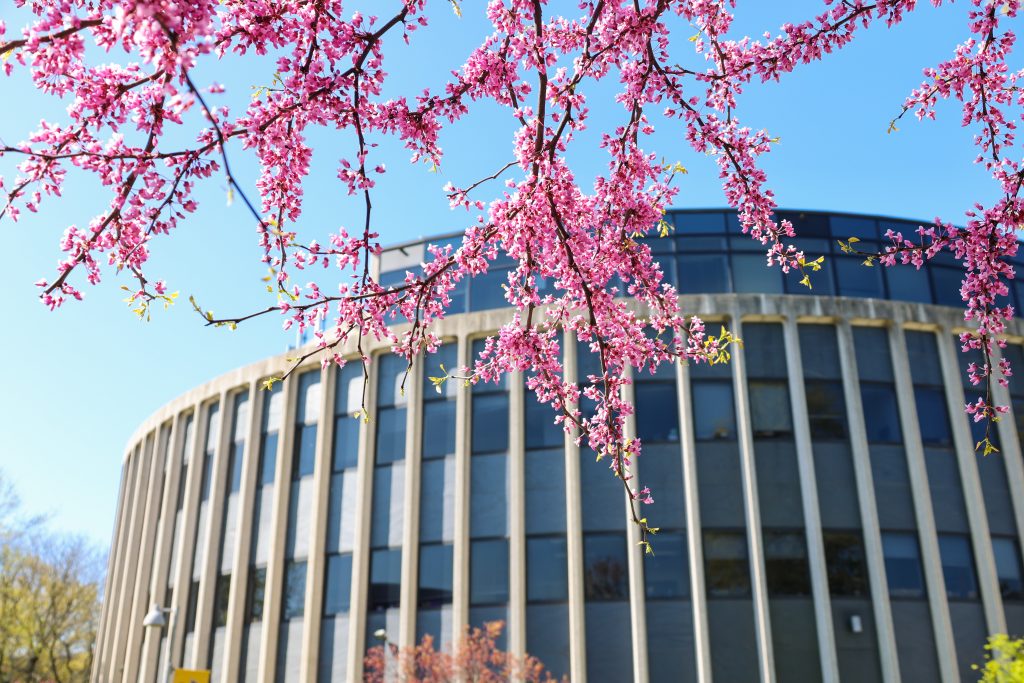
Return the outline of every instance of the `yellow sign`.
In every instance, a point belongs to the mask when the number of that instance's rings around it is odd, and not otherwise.
[[[173,674],[172,683],[210,683],[211,672],[208,670],[197,670],[175,669]]]

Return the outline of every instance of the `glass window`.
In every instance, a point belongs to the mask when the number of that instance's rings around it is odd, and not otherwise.
[[[1021,563],[1017,543],[1013,538],[1005,537],[994,537],[992,541],[998,580],[1001,594],[1004,599],[1017,600],[1024,599],[1024,584],[1022,580]]]
[[[525,449],[554,448],[561,448],[564,444],[564,433],[561,426],[554,422],[557,413],[550,405],[538,403],[535,393],[527,389],[524,396],[525,428]]]
[[[891,298],[901,300],[923,303],[932,303],[932,296],[927,271],[923,268],[919,270],[910,265],[900,265],[884,268],[884,275],[888,285],[888,290]]]
[[[967,537],[959,535],[939,534],[938,539],[940,555],[947,592],[947,596],[951,599],[978,599],[978,594],[973,562],[973,554]]]
[[[962,268],[949,268],[930,264],[928,270],[932,281],[936,304],[960,308],[965,305],[960,292],[964,277],[964,272]]]
[[[565,495],[565,452],[559,448],[550,450],[534,450],[525,452],[525,515],[526,533],[530,534],[539,533],[564,532],[566,527],[566,507],[561,502]]]
[[[312,475],[314,471],[317,434],[317,424],[301,425],[296,429],[292,473],[293,480]]]
[[[217,577],[217,582],[215,588],[214,611],[214,628],[226,626],[228,618],[228,601],[230,592],[231,580],[231,574],[222,574]]]
[[[347,415],[340,415],[335,418],[333,458],[332,463],[333,471],[337,472],[349,468],[357,467],[358,461],[358,451],[360,420]]]
[[[678,233],[725,233],[725,214],[721,212],[688,212],[675,212],[671,214],[665,214],[668,221],[670,217],[674,218],[675,228]]]
[[[446,516],[449,528],[447,531],[451,534],[453,499],[454,470],[451,466],[455,458],[425,461],[422,465],[420,495],[420,543],[444,541]]]
[[[870,382],[861,382],[861,397],[868,442],[895,443],[901,442],[902,438],[897,401],[894,386],[889,384]]]
[[[879,327],[871,327],[855,326],[852,330],[855,355],[859,379],[865,381],[893,382],[894,381],[887,329]]]
[[[378,389],[377,406],[384,406],[397,405],[405,402],[402,390],[403,383],[408,364],[404,358],[390,353],[386,353],[376,356],[378,364]]]
[[[564,536],[527,537],[527,600],[531,602],[554,601],[564,601],[568,599],[567,576],[567,553],[566,540]]]
[[[747,548],[745,533],[738,531],[704,531],[703,538],[707,597],[744,597],[749,595],[750,587]]]
[[[678,407],[675,383],[661,382],[638,382],[635,386],[635,413],[637,436],[645,443],[679,441],[678,416]]]
[[[324,615],[329,616],[349,611],[350,603],[352,563],[352,554],[328,554],[324,592]]]
[[[785,380],[789,377],[785,355],[785,345],[782,325],[777,323],[745,323],[742,328],[742,334],[744,342],[743,352],[747,367],[747,376],[753,378],[757,378]]]
[[[617,533],[597,534],[584,534],[584,581],[586,600],[593,601],[628,600],[627,577],[628,573],[626,540],[624,534]]]
[[[393,470],[392,466],[383,466],[374,468],[373,485],[371,531],[371,547],[384,547],[388,545],[391,522],[390,518],[392,507],[391,497]]]
[[[422,455],[423,459],[440,458],[455,452],[455,436],[456,402],[449,400],[428,401],[423,404],[422,445]]]
[[[378,408],[377,425],[376,463],[381,464],[393,462],[404,459],[406,436],[406,407],[401,407]]]
[[[401,549],[395,549],[372,550],[370,565],[370,588],[368,598],[368,610],[373,611],[398,606],[400,597],[401,573]]]
[[[213,473],[214,455],[214,451],[207,451],[204,456],[203,465],[203,471],[201,485],[201,501],[206,502],[209,498]]]
[[[771,596],[809,596],[811,592],[806,544],[804,533],[799,531],[776,531],[764,530],[763,537],[767,588]]]
[[[868,595],[868,585],[863,548],[859,534],[825,531],[823,536],[830,593],[834,596],[852,597]]]
[[[681,531],[666,532],[662,531],[652,539],[654,554],[645,556],[644,569],[645,592],[647,599],[684,599],[689,597],[689,577],[685,533]]]
[[[278,436],[277,432],[264,434],[261,445],[260,462],[260,486],[273,485],[276,474],[276,460]]]
[[[451,603],[452,599],[453,573],[453,546],[449,544],[426,544],[420,546],[419,565],[418,602],[419,607],[433,607]]]
[[[924,444],[942,446],[952,446],[952,440],[944,390],[940,387],[927,387],[915,386],[914,392],[922,441]]]
[[[861,216],[842,216],[835,215],[829,216],[830,230],[833,239],[846,241],[851,237],[856,237],[862,240],[878,240],[878,233],[875,219]]]
[[[838,349],[836,330],[834,326],[821,324],[800,324],[798,328],[800,346],[804,377],[809,380],[827,379],[841,379],[841,366]]]
[[[792,418],[787,384],[779,381],[773,381],[751,380],[748,385],[748,394],[750,405],[752,428],[754,437],[759,439],[772,438],[790,438],[792,434]]]
[[[503,454],[474,456],[471,463],[470,518],[470,533],[472,537],[503,536],[507,534],[507,457]]]
[[[814,237],[826,237],[830,235],[829,226],[830,216],[826,214],[806,212],[789,212],[779,211],[774,218],[779,222],[787,219],[792,224],[796,235],[801,238]]]
[[[246,622],[256,622],[262,620],[265,594],[266,571],[266,567],[250,567],[250,573],[247,589]]]
[[[695,437],[697,441],[716,440],[732,440],[736,438],[733,392],[732,383],[717,381],[705,381],[695,380],[691,384]]]
[[[509,305],[505,297],[505,290],[502,286],[508,283],[508,269],[496,269],[492,268],[488,272],[479,274],[473,277],[469,284],[470,288],[470,311],[479,311],[505,307]]]
[[[677,264],[679,283],[679,294],[708,293],[728,292],[730,288],[729,283],[729,273],[725,254],[683,254],[677,257]]]
[[[509,423],[509,399],[507,394],[503,393],[474,395],[472,399],[472,453],[500,452],[508,449]]]
[[[190,585],[185,617],[186,633],[193,633],[195,629],[195,625],[197,614],[199,585],[199,581],[192,581]]]
[[[915,384],[941,384],[942,372],[935,333],[929,332],[908,330],[905,334],[908,356],[911,368],[912,379]]]
[[[878,265],[868,266],[863,264],[863,258],[857,257],[834,256],[832,260],[839,286],[839,292],[841,296],[876,298],[884,298],[882,267]]]
[[[734,291],[738,293],[749,293],[780,294],[784,293],[782,274],[776,265],[768,266],[766,256],[758,253],[742,254],[733,253],[731,256]]]
[[[502,604],[508,601],[509,567],[508,543],[505,538],[471,541],[470,584],[470,605]]]
[[[229,461],[228,465],[229,469],[229,485],[228,494],[238,493],[240,489],[241,481],[242,457],[244,452],[244,441],[240,442],[234,442],[229,445]]]
[[[925,589],[918,543],[915,533],[882,532],[882,542],[885,568],[890,598],[925,598]]]
[[[829,440],[840,440],[845,438],[847,433],[845,403],[841,382],[832,382],[814,381],[807,382],[805,390],[808,409],[808,416],[812,439]]]
[[[302,617],[304,613],[304,606],[306,582],[306,561],[287,561],[285,566],[284,589],[282,607],[282,619],[288,619]]]

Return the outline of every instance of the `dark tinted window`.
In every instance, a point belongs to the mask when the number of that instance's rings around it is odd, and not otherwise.
[[[841,379],[841,368],[835,327],[831,325],[807,324],[800,324],[798,328],[802,362],[805,379]]]
[[[843,395],[843,388],[841,382],[812,381],[807,383],[805,390],[808,409],[808,417],[810,425],[812,439],[831,440],[838,440],[845,439],[847,433],[845,401]]]
[[[608,534],[584,534],[584,582],[586,597],[588,601],[623,600],[628,599],[627,579],[628,573],[626,540],[623,534],[612,533]]]
[[[744,533],[739,531],[704,531],[704,539],[705,580],[708,597],[746,597],[750,590],[749,570],[746,539]]]
[[[1004,599],[1015,600],[1024,599],[1024,583],[1022,583],[1021,562],[1019,550],[1016,542],[1013,538],[1005,537],[994,537],[992,541],[998,580],[1001,594]]]
[[[376,460],[377,464],[391,463],[403,459],[405,454],[406,430],[406,407],[387,407],[378,409],[377,422],[377,429]]]
[[[635,384],[635,409],[637,436],[645,443],[672,441],[679,441],[678,421],[678,408],[675,382],[648,382],[644,381]]]
[[[724,213],[720,212],[680,212],[673,214],[676,231],[678,233],[723,233],[725,229]]]
[[[790,438],[792,434],[792,421],[788,387],[786,383],[775,380],[751,380],[748,385],[748,397],[750,404],[751,420],[754,438]]]
[[[372,551],[370,565],[370,589],[368,597],[368,610],[373,611],[398,606],[400,597],[401,569],[401,549],[385,549]]]
[[[683,254],[677,257],[678,279],[678,289],[681,294],[702,293],[715,293],[729,291],[729,271],[725,254]]]
[[[681,599],[689,597],[689,577],[685,533],[681,532],[662,532],[656,535],[652,541],[655,553],[645,557],[644,570],[645,591],[647,599]]]
[[[332,554],[327,557],[327,562],[324,591],[324,614],[328,616],[349,611],[350,604],[352,560],[352,554]]]
[[[868,595],[868,586],[863,547],[860,536],[856,534],[837,532],[824,532],[823,536],[830,593],[834,596],[842,596],[847,597]]]
[[[832,260],[838,282],[840,296],[882,298],[884,294],[882,267],[877,265],[869,266],[864,265],[862,257],[835,256]]]
[[[948,597],[952,599],[978,599],[978,594],[972,552],[968,538],[960,535],[939,534],[938,538],[940,554],[947,593]]]
[[[890,596],[894,598],[925,598],[925,587],[917,538],[911,533],[882,532],[882,543],[886,574]]]
[[[303,616],[306,584],[306,561],[288,561],[285,565],[284,587],[282,607],[282,619],[289,619]]]
[[[531,602],[552,601],[563,601],[568,599],[567,578],[567,557],[566,540],[564,536],[552,537],[541,536],[527,539],[527,600]]]
[[[769,594],[773,596],[806,596],[811,594],[805,535],[797,531],[773,531],[765,530],[763,536],[766,578]]]
[[[429,544],[420,546],[418,603],[420,607],[429,607],[452,603],[453,547],[449,544]]]
[[[944,389],[939,387],[915,386],[914,393],[922,442],[929,445],[944,446],[952,446],[952,439]]]
[[[278,442],[278,432],[272,432],[265,435],[262,439],[260,457],[260,486],[273,485],[276,474],[276,458]]]
[[[507,539],[490,539],[471,542],[470,601],[472,605],[498,604],[508,602],[509,565],[508,544]]]
[[[266,567],[251,567],[247,589],[246,612],[246,618],[247,622],[262,621],[265,593],[266,571]]]
[[[861,382],[861,397],[868,442],[895,443],[901,442],[902,438],[896,394],[894,386],[890,384],[871,382]]]
[[[455,448],[455,401],[432,401],[424,403],[423,408],[422,441],[422,455],[424,459],[444,457],[445,455],[454,454]]]
[[[317,424],[298,426],[295,434],[294,455],[292,474],[293,480],[312,475],[314,470],[317,434]]]
[[[332,467],[335,472],[356,466],[358,461],[358,444],[360,424],[360,420],[347,415],[335,417],[333,460]]]
[[[509,424],[509,402],[508,395],[504,393],[496,394],[474,395],[472,399],[472,453],[498,452],[507,450],[508,446]]]
[[[741,254],[731,254],[733,286],[736,293],[751,293],[780,294],[784,292],[782,274],[777,266],[769,266],[764,255],[759,253]]]
[[[698,441],[709,440],[732,440],[736,438],[736,432],[732,384],[728,382],[695,380],[691,384],[695,437]]]
[[[222,574],[217,577],[217,582],[215,587],[214,610],[214,628],[226,626],[228,618],[228,604],[231,582],[231,574]]]

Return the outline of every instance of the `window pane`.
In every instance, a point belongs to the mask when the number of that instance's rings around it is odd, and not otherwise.
[[[678,408],[675,383],[653,382],[640,382],[635,385],[635,409],[637,436],[645,443],[679,441],[678,418]]]
[[[333,460],[332,467],[335,472],[357,466],[358,460],[358,444],[360,424],[360,420],[346,415],[335,417]]]
[[[451,603],[452,599],[453,565],[453,546],[449,544],[431,545],[420,546],[419,567],[419,580],[418,603],[420,607],[431,607]]]
[[[503,454],[474,456],[471,463],[470,516],[470,533],[472,537],[504,536],[507,532],[507,457]]]
[[[507,450],[508,446],[509,420],[509,410],[508,395],[504,393],[474,395],[472,399],[472,453],[498,452]]]
[[[829,222],[833,239],[846,241],[851,237],[856,237],[860,239],[874,240],[878,238],[878,233],[875,220],[871,218],[855,216],[829,216]]]
[[[804,534],[800,532],[782,532],[766,530],[763,535],[766,577],[768,590],[771,596],[806,596],[811,594],[808,562]]]
[[[260,462],[260,485],[263,486],[273,484],[276,476],[276,459],[278,440],[278,434],[275,432],[264,435],[261,445]],[[184,491],[184,487],[180,487],[180,491]]]
[[[831,325],[807,324],[798,325],[799,338],[804,377],[809,380],[814,379],[841,379],[841,371],[835,327]]]
[[[835,269],[841,296],[876,298],[884,298],[882,267],[876,264],[872,266],[863,265],[863,259],[858,257],[851,257],[835,256],[832,261]]]
[[[751,378],[768,378],[784,380],[788,378],[788,373],[784,349],[785,349],[782,325],[777,323],[747,323],[742,326],[744,343],[743,351],[747,366],[747,375]]]
[[[746,539],[743,532],[729,532],[705,531],[703,536],[705,561],[706,587],[708,597],[746,597],[750,589]]]
[[[324,615],[332,615],[348,611],[350,606],[352,554],[332,554],[327,557],[327,563],[325,583]]]
[[[490,539],[471,542],[470,573],[470,604],[475,605],[498,604],[508,602],[508,576],[509,566],[508,543],[506,539]]]
[[[315,463],[317,432],[317,424],[298,426],[295,435],[294,455],[292,475],[293,480],[312,475]]]
[[[528,450],[525,455],[525,521],[527,534],[558,532],[564,532],[566,527],[565,517],[566,511],[565,505],[557,503],[565,497],[565,459],[564,450]]]
[[[777,381],[763,381],[753,380],[749,382],[748,389],[753,434],[755,438],[789,438],[792,434],[792,421],[788,387],[785,383]]]
[[[1001,593],[1004,599],[1020,600],[1024,598],[1024,585],[1022,579],[1020,557],[1015,540],[1011,538],[993,538],[992,540],[998,579]]]
[[[776,294],[784,293],[782,274],[777,266],[768,266],[766,257],[762,254],[735,254],[731,255],[734,290],[738,293],[753,293]]]
[[[401,407],[397,408],[382,408],[378,410],[377,427],[376,462],[380,464],[403,460],[405,453],[406,431],[406,408]]]
[[[680,294],[729,292],[729,273],[725,254],[684,254],[677,257],[677,264]]]
[[[627,552],[625,536],[621,534],[584,534],[584,579],[586,599],[591,601],[624,600],[628,598],[627,581]]]
[[[973,563],[973,554],[966,536],[939,534],[938,538],[940,554],[948,597],[952,599],[977,599],[978,595]]]
[[[217,582],[215,588],[214,619],[214,628],[226,626],[228,617],[228,601],[231,583],[231,574],[222,574],[217,577]]]
[[[525,420],[525,449],[550,448],[559,448],[563,446],[565,437],[561,426],[554,423],[556,412],[550,405],[538,403],[534,393],[527,388],[524,398]]]
[[[653,556],[649,555],[645,557],[644,570],[645,591],[647,599],[681,599],[689,596],[689,576],[685,534],[681,532],[661,532],[651,541],[655,551]]]
[[[371,555],[370,570],[370,588],[368,598],[368,610],[373,611],[398,606],[400,597],[401,571],[401,549],[374,550]]]
[[[927,271],[923,268],[919,270],[909,265],[899,265],[884,269],[890,297],[894,299],[924,303],[931,303],[932,299]]]
[[[883,551],[888,588],[891,598],[925,598],[925,590],[918,544],[916,536],[910,533],[899,533],[883,532],[882,537]]]
[[[691,383],[695,437],[698,441],[707,440],[731,440],[736,438],[732,383],[713,381],[698,381]]]
[[[423,459],[440,458],[455,452],[455,401],[447,400],[425,402],[423,406],[422,441],[422,455]]]
[[[306,584],[306,561],[288,561],[285,566],[284,589],[282,607],[282,619],[289,619],[303,616]]]
[[[262,621],[265,593],[266,567],[254,567],[251,568],[247,591],[247,597],[246,618],[247,622]]]
[[[861,382],[861,396],[868,442],[896,443],[901,442],[902,438],[897,401],[894,386],[889,384]]]
[[[889,346],[888,331],[884,328],[856,326],[853,330],[853,339],[859,379],[865,381],[894,382]]]
[[[527,539],[527,598],[528,602],[547,601],[563,601],[568,599],[567,578],[567,553],[565,536],[557,537],[535,537]]]
[[[676,231],[680,233],[725,233],[724,213],[720,212],[679,212],[673,214]]]
[[[509,305],[505,297],[505,291],[502,285],[507,285],[509,269],[492,269],[487,272],[475,276],[469,281],[470,293],[470,311],[479,311],[505,307]]]
[[[812,439],[839,440],[846,438],[846,414],[842,386],[840,382],[827,382],[815,381],[806,383],[806,398]]]
[[[834,596],[868,596],[868,586],[863,549],[859,535],[836,532],[825,532],[823,536],[830,593]]]
[[[952,440],[945,396],[943,388],[925,387],[915,387],[914,391],[922,442],[929,445],[952,445]]]

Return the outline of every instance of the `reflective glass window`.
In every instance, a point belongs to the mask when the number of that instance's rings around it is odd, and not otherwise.
[[[292,468],[292,476],[293,480],[312,475],[314,471],[317,433],[317,425],[300,425],[295,432],[294,458]]]
[[[790,221],[797,236],[805,238],[810,237],[830,237],[829,223],[830,217],[826,214],[807,212],[797,212],[779,211],[774,218],[780,223],[784,220]]]
[[[348,612],[350,605],[352,562],[352,554],[347,553],[343,554],[332,554],[327,556],[327,561],[324,591],[324,615],[329,616],[341,613]]]
[[[806,383],[805,391],[808,409],[808,418],[810,425],[812,439],[829,440],[837,440],[844,439],[847,433],[846,412],[842,384],[838,382],[810,381]]]
[[[406,407],[401,407],[378,408],[377,423],[377,429],[376,460],[377,464],[390,463],[404,459],[406,440]]]
[[[472,540],[471,545],[470,580],[470,605],[500,604],[508,601],[509,569],[508,540],[503,539]]]
[[[834,596],[851,597],[868,595],[867,573],[862,542],[859,534],[825,531],[823,536],[830,593]]]
[[[932,297],[928,274],[925,268],[918,270],[909,265],[899,265],[892,267],[884,268],[884,276],[887,281],[889,291],[891,298],[900,300],[924,303],[932,303]]]
[[[247,586],[246,607],[246,621],[251,622],[262,621],[265,594],[266,576],[266,567],[250,567],[249,581]]]
[[[566,527],[565,517],[566,513],[565,505],[557,503],[565,496],[565,452],[559,448],[549,450],[528,450],[525,455],[525,512],[526,534],[539,533],[564,532]]]
[[[226,626],[228,618],[228,601],[231,583],[231,574],[222,574],[217,577],[214,598],[214,618],[213,623],[215,628]]]
[[[817,324],[800,324],[798,328],[800,347],[804,377],[808,380],[826,380],[841,379],[842,375],[835,327],[831,325]]]
[[[944,534],[939,534],[938,539],[940,555],[947,593],[949,599],[978,599],[978,594],[972,551],[967,536]]]
[[[888,330],[880,327],[870,327],[856,326],[852,328],[854,349],[859,379],[863,381],[894,382],[889,342]]]
[[[333,471],[337,472],[349,468],[356,467],[358,460],[358,451],[360,420],[348,415],[342,415],[335,418],[334,435],[334,443],[332,463]]]
[[[872,382],[861,382],[861,397],[868,442],[893,443],[898,443],[902,441],[900,422],[897,400],[894,385]]]
[[[285,620],[303,616],[304,608],[306,581],[306,561],[286,561],[285,568],[284,585],[281,618]]]
[[[861,257],[836,256],[831,259],[838,283],[840,296],[880,298],[885,297],[883,281],[882,267],[877,265],[865,266]]]
[[[563,601],[568,599],[566,538],[562,536],[540,536],[527,538],[527,598],[528,602]]]
[[[1011,600],[1024,600],[1024,582],[1022,582],[1021,561],[1019,550],[1016,541],[1009,537],[994,537],[992,541],[998,580],[1002,597]]]
[[[944,390],[940,387],[915,386],[914,391],[922,442],[929,445],[942,446],[952,446],[952,441],[948,412]]]
[[[747,375],[751,378],[787,380],[788,372],[785,354],[785,346],[782,325],[777,323],[744,323],[742,330],[742,335],[744,342],[744,356],[747,367]]]
[[[657,599],[683,599],[689,597],[689,585],[688,554],[686,548],[685,531],[662,531],[651,540],[655,553],[645,557],[644,570],[645,593],[648,600]]]
[[[626,539],[623,533],[589,533],[584,535],[584,583],[586,600],[593,601],[626,600],[628,596],[627,578],[628,574]]]
[[[925,588],[918,542],[915,533],[882,532],[882,543],[886,574],[890,598],[925,598]]]
[[[742,293],[780,294],[784,292],[783,278],[781,272],[777,266],[769,266],[763,253],[733,253],[731,257],[732,269],[732,278],[735,292]]]
[[[965,305],[960,293],[965,271],[961,268],[953,268],[936,265],[933,263],[928,265],[928,271],[932,281],[935,303],[941,305],[961,308]]]
[[[488,536],[504,536],[507,532],[507,457],[503,454],[474,456],[471,463],[470,514],[470,533],[473,538]]]
[[[767,588],[770,596],[807,596],[811,594],[809,571],[805,538],[802,531],[780,531],[764,530],[763,537]]]
[[[509,399],[507,394],[503,393],[476,395],[472,396],[472,453],[498,452],[507,450],[508,446],[509,424]]]
[[[449,544],[425,544],[420,546],[419,565],[418,602],[419,607],[433,607],[451,603],[452,599],[453,571],[453,546]]]
[[[400,597],[401,573],[401,549],[381,549],[372,551],[370,563],[370,588],[368,596],[368,609],[372,611],[398,606]]]
[[[747,546],[745,535],[742,531],[721,531],[705,530],[703,536],[705,571],[705,579],[707,594],[709,598],[726,597],[744,597],[749,595],[750,585]]]
[[[717,440],[732,440],[736,438],[736,430],[732,384],[728,382],[695,380],[691,384],[695,437],[698,441]]]
[[[774,438],[790,438],[792,434],[792,420],[788,386],[783,382],[775,380],[750,380],[748,386],[752,428],[754,437],[759,439]]]
[[[635,415],[637,435],[644,443],[679,441],[677,394],[675,382],[636,382],[635,387]]]
[[[278,436],[277,432],[265,434],[261,441],[260,458],[260,486],[273,485],[276,474],[276,460]]]
[[[677,257],[678,283],[679,294],[710,293],[726,292],[730,290],[728,265],[725,254],[707,253],[709,254],[683,254]]]
[[[725,214],[721,212],[678,212],[673,214],[676,233],[725,233]]]
[[[830,232],[833,239],[847,241],[851,236],[863,240],[878,240],[878,232],[875,219],[861,216],[847,216],[833,215],[828,218],[830,225]]]
[[[936,337],[935,333],[923,331],[907,330],[905,334],[908,356],[913,382],[917,384],[941,384],[942,373]]]
[[[479,311],[505,307],[509,305],[505,297],[505,290],[501,285],[507,285],[509,270],[504,268],[499,269],[491,268],[488,272],[477,275],[469,282],[470,294],[470,311]]]
[[[423,406],[422,445],[422,457],[426,459],[443,457],[455,452],[455,401],[444,400],[425,402]]]

